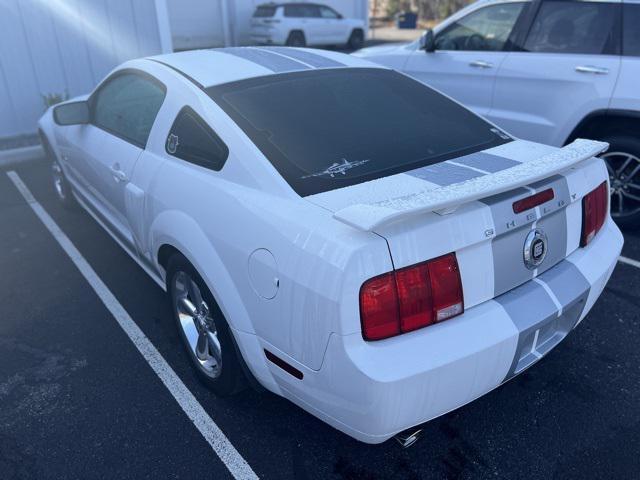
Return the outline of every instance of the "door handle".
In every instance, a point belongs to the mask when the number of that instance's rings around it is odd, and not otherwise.
[[[588,65],[583,65],[585,66],[577,66],[575,67],[575,71],[579,73],[584,73],[604,75],[609,73],[609,69],[607,68]]]
[[[120,170],[120,167],[118,163],[116,163],[110,168],[112,175],[116,181],[117,182],[126,182],[128,179],[126,174],[124,171]]]
[[[473,61],[468,64],[472,67],[486,69],[494,67],[493,66],[493,64],[485,61]]]

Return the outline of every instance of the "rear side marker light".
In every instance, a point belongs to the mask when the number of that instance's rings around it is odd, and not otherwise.
[[[270,361],[286,372],[298,379],[302,380],[304,376],[302,372],[283,360],[264,348],[265,357]]]
[[[463,291],[456,255],[452,253],[435,259],[374,277],[363,284],[360,291],[360,309],[363,337],[367,340],[379,340],[425,327],[464,313]]]
[[[596,235],[602,227],[604,225],[608,209],[609,194],[606,181],[600,185],[582,198],[582,220],[581,247],[587,246]]]
[[[550,188],[533,195],[517,201],[513,203],[513,209],[514,213],[518,214],[536,207],[553,199],[554,197],[554,190]]]

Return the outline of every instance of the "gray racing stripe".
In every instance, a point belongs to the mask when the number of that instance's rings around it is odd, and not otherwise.
[[[455,163],[483,170],[490,173],[498,172],[521,164],[514,160],[483,152],[478,152],[451,160],[455,162]]]
[[[506,192],[491,196],[480,201],[490,207],[494,222],[495,230],[495,235],[498,236],[504,233],[529,224],[536,220],[535,211],[526,211],[516,215],[513,210],[513,203],[518,200],[523,199],[532,195],[530,190],[523,188],[518,188]]]
[[[537,326],[546,318],[557,315],[557,309],[555,304],[544,288],[540,284],[530,281],[494,299],[502,305],[521,334]]]
[[[516,230],[507,232],[493,239],[491,246],[493,254],[494,274],[494,295],[498,296],[532,279],[534,273],[525,266],[523,254],[525,241],[530,229],[529,227],[523,227]]]
[[[544,232],[547,236],[547,243],[548,249],[547,254],[543,262],[537,269],[538,274],[546,271],[565,258],[567,247],[567,224],[566,209],[561,210],[545,216],[538,220],[536,227]]]
[[[519,332],[518,344],[513,361],[505,380],[521,372],[555,347],[575,326],[585,307],[591,285],[574,264],[567,261],[563,261],[538,278],[545,283],[562,307],[562,314],[558,317],[558,309],[545,287],[536,281],[531,281],[496,298],[497,302],[501,304],[512,320]]]
[[[563,308],[565,310],[571,306],[576,300],[590,290],[591,286],[589,282],[575,265],[568,261],[563,261],[548,271],[538,276],[538,278],[547,284]],[[581,314],[585,305],[583,302],[579,314]]]
[[[492,243],[494,266],[494,295],[497,296],[533,278],[533,272],[524,265],[523,255],[525,240],[537,220],[536,227],[544,231],[548,240],[548,253],[543,263],[538,267],[537,272],[542,273],[555,265],[566,257],[567,233],[567,220],[565,207],[570,203],[568,185],[565,177],[557,175],[531,185],[527,188],[520,188],[481,200],[490,207],[494,225],[494,236]],[[516,214],[513,210],[513,202],[533,195],[532,189],[539,192],[552,187],[554,191],[554,199],[538,207],[540,218],[536,215],[536,210],[532,209]]]
[[[255,63],[276,73],[304,70],[311,69],[306,65],[296,60],[273,53],[263,49],[248,47],[229,47],[217,49],[216,51],[233,55]]]
[[[485,175],[485,174],[463,167],[457,166],[445,162],[419,168],[405,173],[412,176],[434,183],[441,186],[446,186],[461,182]]]
[[[344,67],[345,64],[315,53],[310,52],[289,47],[260,47],[260,49],[265,50],[272,51],[281,55],[284,55],[293,59],[298,60],[317,68],[327,68]]]

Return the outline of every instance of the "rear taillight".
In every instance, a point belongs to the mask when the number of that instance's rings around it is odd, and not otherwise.
[[[581,246],[584,247],[588,245],[602,227],[606,218],[608,207],[609,194],[606,181],[599,185],[599,186],[584,197],[582,201],[583,211],[582,223]]]
[[[360,292],[360,307],[363,330],[363,334],[366,339],[373,340],[385,338],[396,335],[400,333],[397,291],[394,272],[392,272],[373,278],[364,283]]]
[[[452,253],[433,260],[408,267],[372,278],[363,284],[360,291],[360,309],[363,337],[367,340],[378,340],[414,330],[457,316],[464,312],[463,292],[456,255]]]

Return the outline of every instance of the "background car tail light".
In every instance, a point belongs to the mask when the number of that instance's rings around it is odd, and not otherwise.
[[[464,312],[463,291],[456,255],[452,253],[432,260],[381,275],[365,282],[360,290],[360,308],[363,337],[367,340],[378,340],[414,330],[457,316]]]
[[[608,192],[607,183],[605,181],[584,197],[582,201],[583,211],[581,243],[582,248],[588,245],[602,227],[605,221],[608,208],[609,193]]]

